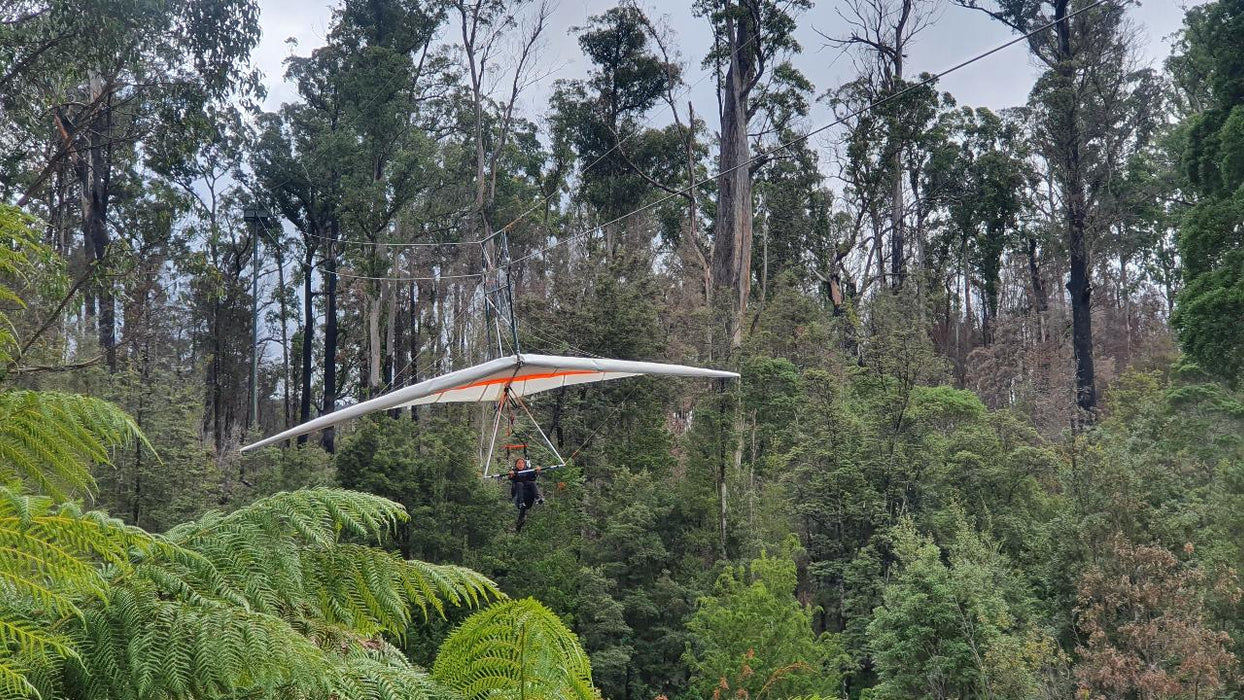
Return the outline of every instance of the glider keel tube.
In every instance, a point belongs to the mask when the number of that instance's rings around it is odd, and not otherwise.
[[[681,365],[609,359],[525,354],[505,357],[424,381],[316,418],[290,429],[243,447],[242,451],[252,450],[330,427],[371,412],[420,405],[460,402],[495,402],[501,400],[508,388],[510,396],[522,397],[568,386],[645,375],[657,375],[714,378],[738,378],[738,373]]]

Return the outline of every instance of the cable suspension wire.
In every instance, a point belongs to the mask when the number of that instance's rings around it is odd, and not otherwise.
[[[388,392],[400,384],[404,377],[405,373],[413,367],[428,349],[426,346],[420,348],[401,369],[395,373],[391,381],[387,383],[384,391]],[[475,311],[473,299],[482,282],[477,282],[468,292],[466,297],[469,301],[454,316],[446,327],[453,327],[469,313]],[[414,376],[422,376],[431,370],[431,366],[427,366],[422,373],[416,372]]]
[[[299,232],[300,236],[315,239],[334,244],[393,248],[412,248],[424,247],[435,248],[474,245],[479,242],[475,240],[434,242],[395,242],[334,238],[313,233]],[[462,227],[458,225],[453,225],[427,231],[417,232],[424,235],[432,235],[449,231],[459,231]]]
[[[426,281],[437,281],[482,278],[484,273],[473,273],[451,274],[428,276],[372,276],[334,270],[331,274],[342,278],[366,281],[411,282]],[[272,237],[268,242],[283,252],[286,256],[295,257],[293,253],[280,241]],[[322,267],[323,261],[312,266],[318,268]]]
[[[565,237],[553,243],[514,260],[513,264],[522,263],[579,238],[600,230],[657,207],[675,198],[684,196],[693,190],[715,181],[722,176],[751,165],[806,141],[812,137],[931,84],[952,73],[1026,40],[1053,27],[1061,21],[1067,21],[1081,14],[1114,0],[1098,0],[1070,13],[1062,20],[1054,20],[1015,38],[910,85],[841,117],[756,155],[737,165],[717,172],[680,189],[669,188],[668,193],[627,213]]]
[[[525,333],[531,336],[535,339],[554,347],[560,345],[565,347],[569,350],[582,356],[604,359],[604,356],[590,352],[563,340],[557,340],[533,330],[534,325],[528,320],[524,322]]]
[[[373,276],[361,275],[339,271],[335,271],[331,274],[344,278],[367,281],[384,281],[403,282],[426,281],[437,281],[463,279],[474,279],[483,277],[483,273],[469,273],[434,276],[408,277],[386,276]]]

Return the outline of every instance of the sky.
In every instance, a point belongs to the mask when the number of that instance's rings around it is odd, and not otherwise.
[[[282,80],[284,59],[292,52],[303,56],[324,43],[334,3],[323,0],[260,0],[263,36],[252,58],[267,77],[268,94],[265,109],[273,109],[294,98],[293,88]],[[908,76],[924,72],[938,72],[1014,38],[1008,30],[981,13],[944,2],[937,21],[917,37],[908,59]],[[1038,71],[1021,43],[944,78],[939,89],[952,93],[960,105],[985,106],[995,110],[1023,104]],[[525,116],[539,122],[556,80],[582,77],[589,63],[579,50],[574,29],[617,3],[606,0],[556,0],[541,58],[547,76],[530,90],[522,105]],[[664,21],[674,34],[697,115],[715,115],[716,105],[712,80],[699,65],[711,40],[706,21],[691,14],[691,0],[639,0],[650,16]],[[851,60],[826,45],[819,33],[834,36],[846,31],[839,15],[841,0],[813,0],[813,7],[799,16],[796,37],[804,49],[793,62],[814,83],[819,94],[852,78]],[[1142,40],[1141,57],[1157,66],[1169,54],[1172,34],[1179,29],[1187,2],[1172,0],[1146,0],[1130,9],[1133,20],[1139,27]],[[827,105],[815,104],[803,127],[814,128],[832,120]],[[655,111],[649,118],[652,126],[667,122],[669,116]],[[286,41],[296,39],[296,47]]]

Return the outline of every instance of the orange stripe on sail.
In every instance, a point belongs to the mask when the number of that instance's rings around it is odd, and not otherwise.
[[[566,370],[566,371],[539,373],[483,380],[437,392],[439,394],[500,384],[510,384],[529,380],[559,378],[558,377],[604,374],[606,373],[594,370]]]

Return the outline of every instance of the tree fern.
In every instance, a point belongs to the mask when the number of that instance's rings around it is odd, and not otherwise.
[[[9,487],[0,487],[0,689],[8,695],[30,695],[35,689],[28,676],[50,659],[72,659],[77,655],[68,630],[85,616],[80,606],[88,600],[103,601],[108,592],[106,575],[99,564],[104,563],[114,572],[130,571],[129,558],[133,552],[150,552],[163,546],[156,538],[98,513],[83,513],[73,504],[56,504],[48,497],[22,494]]]
[[[95,487],[89,468],[94,464],[107,463],[112,450],[143,438],[134,421],[113,404],[94,398],[62,393],[11,390],[0,392],[0,484],[19,480],[32,490],[62,502],[72,494],[84,495]]]
[[[387,551],[341,540],[345,536],[376,538],[406,516],[402,507],[379,497],[333,489],[318,489],[279,494],[229,514],[212,513],[167,533],[167,548],[136,554],[131,570],[111,578],[109,600],[88,607],[80,632],[79,655],[67,667],[66,680],[73,695],[88,698],[227,697],[242,693],[264,697],[413,698],[448,697],[437,683],[393,652],[382,635],[399,636],[410,626],[412,609],[437,614],[450,605],[475,605],[501,595],[490,580],[465,568],[404,561]]]
[[[278,494],[229,514],[210,512],[195,522],[170,530],[168,540],[204,558],[221,580],[216,585],[216,595],[237,600],[254,609],[294,620],[305,616],[345,626],[362,634],[388,633],[400,636],[410,624],[412,610],[443,615],[446,606],[473,606],[500,595],[494,583],[468,568],[405,561],[385,551],[341,540],[346,536],[377,541],[408,515],[400,505],[377,496],[337,489],[319,488]],[[204,589],[208,582],[198,581],[197,588]],[[178,575],[195,573],[186,569]]]
[[[442,645],[433,668],[433,677],[468,700],[524,699],[529,700],[595,699],[599,696],[592,685],[590,663],[574,635],[555,614],[533,598],[496,604],[469,617]]]

